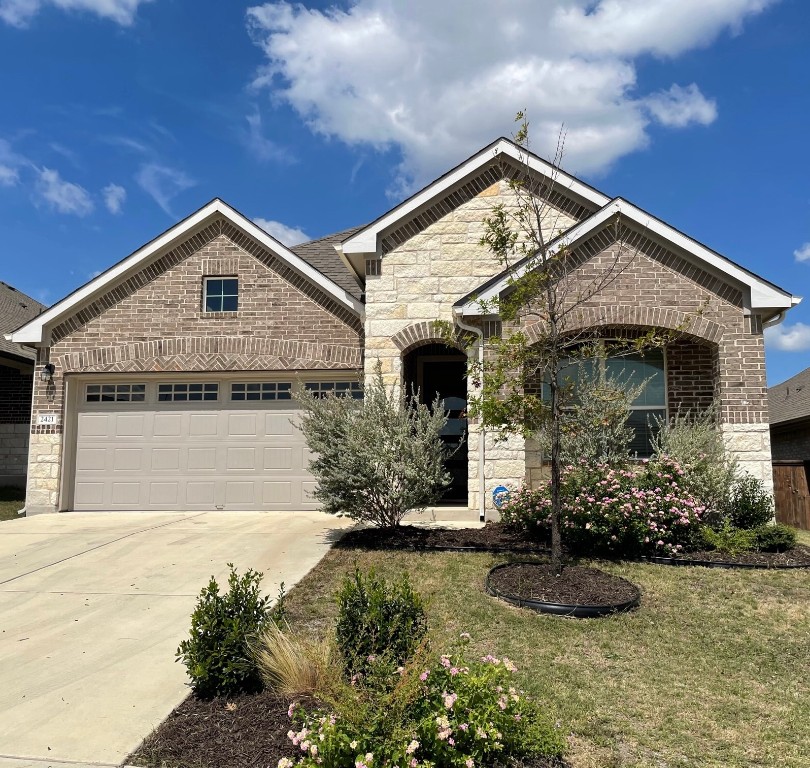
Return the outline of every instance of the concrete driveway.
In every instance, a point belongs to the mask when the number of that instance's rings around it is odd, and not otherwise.
[[[289,589],[317,563],[347,522],[319,513],[74,513],[42,516],[0,523],[0,768],[119,764],[188,692],[184,667],[174,661],[174,651],[187,632],[195,598],[212,573],[223,585],[229,561],[241,572],[250,567],[264,572],[264,591],[274,597],[282,580]]]

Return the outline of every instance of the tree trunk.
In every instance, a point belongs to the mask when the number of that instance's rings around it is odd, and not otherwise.
[[[551,448],[550,452],[551,466],[551,532],[552,566],[556,576],[560,576],[562,571],[562,551],[560,526],[561,522],[561,446],[560,409],[557,376],[557,365],[552,367],[552,373],[549,384],[550,390],[551,430]]]

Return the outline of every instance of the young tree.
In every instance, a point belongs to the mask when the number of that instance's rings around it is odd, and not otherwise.
[[[565,409],[576,402],[574,388],[560,376],[565,368],[594,356],[594,345],[599,343],[603,355],[614,356],[663,344],[669,336],[651,332],[624,339],[605,338],[597,321],[582,310],[599,306],[597,297],[633,263],[640,238],[623,225],[619,214],[610,226],[615,241],[611,250],[600,257],[599,269],[588,273],[577,271],[583,257],[568,247],[563,231],[562,213],[551,203],[561,188],[557,179],[563,154],[564,134],[560,132],[550,178],[538,181],[529,166],[529,124],[524,112],[519,112],[515,142],[525,151],[517,171],[508,164],[503,170],[514,199],[494,206],[491,214],[484,219],[484,234],[481,240],[508,275],[508,290],[489,306],[481,301],[484,312],[501,316],[503,336],[490,339],[485,362],[472,361],[469,375],[478,388],[470,402],[470,416],[480,419],[483,428],[494,430],[502,436],[517,434],[529,438],[543,434],[550,455],[552,562],[557,576],[562,572],[561,521],[561,470],[563,455],[563,429]],[[531,323],[533,331],[531,343],[525,329]]]
[[[448,450],[440,437],[448,418],[437,400],[431,407],[421,403],[413,393],[409,395],[385,386],[379,362],[374,374],[366,379],[363,402],[333,395],[320,399],[300,389],[295,393],[302,406],[301,429],[314,456],[309,468],[319,483],[313,495],[323,504],[323,511],[333,514],[345,514],[355,520],[383,527],[397,526],[408,511],[422,509],[438,501],[451,481],[444,463]]]

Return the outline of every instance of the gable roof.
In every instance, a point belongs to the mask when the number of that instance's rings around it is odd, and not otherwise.
[[[34,344],[42,342],[48,330],[61,320],[73,314],[80,308],[125,280],[217,218],[222,217],[266,248],[302,276],[318,286],[333,299],[359,316],[363,314],[363,305],[353,294],[274,238],[249,219],[218,197],[197,211],[72,293],[33,320],[7,336],[13,342]]]
[[[550,255],[556,253],[563,247],[574,248],[617,216],[634,223],[650,236],[655,236],[709,272],[720,276],[746,290],[750,309],[766,314],[776,315],[798,304],[801,300],[702,244],[622,198],[616,197],[591,216],[574,226],[549,244]],[[482,301],[492,301],[509,288],[511,278],[524,275],[532,259],[525,259],[510,270],[505,270],[482,285],[478,289],[459,300],[454,306],[459,314],[468,315],[486,314],[480,305]]]
[[[292,251],[357,299],[361,299],[363,292],[363,288],[341,258],[335,246],[361,229],[361,227],[354,227],[291,247]]]
[[[3,334],[10,332],[34,318],[45,310],[46,306],[0,280],[0,355],[4,354],[25,360],[35,360],[35,355],[31,350],[5,339]]]
[[[500,157],[507,158],[518,163],[527,165],[531,171],[548,178],[554,178],[555,189],[565,195],[586,203],[590,209],[599,209],[611,199],[589,185],[557,168],[537,155],[529,152],[508,139],[501,137],[487,146],[374,221],[362,228],[342,242],[345,255],[378,253],[381,236],[401,222],[414,216],[440,198],[450,195],[459,186]]]
[[[783,382],[768,389],[768,396],[770,419],[772,425],[804,419],[810,419],[810,367]]]

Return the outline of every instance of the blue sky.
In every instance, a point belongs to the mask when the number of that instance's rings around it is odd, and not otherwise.
[[[0,221],[0,279],[50,304],[218,195],[289,243],[365,223],[499,135],[510,135],[515,110],[528,107],[536,150],[545,155],[561,122],[567,130],[565,167],[610,195],[621,195],[773,282],[808,300],[767,336],[768,383],[777,383],[810,365],[810,32],[810,8],[805,0],[521,0],[499,3],[481,0],[357,0],[352,3],[263,4],[204,0],[0,0]]]

